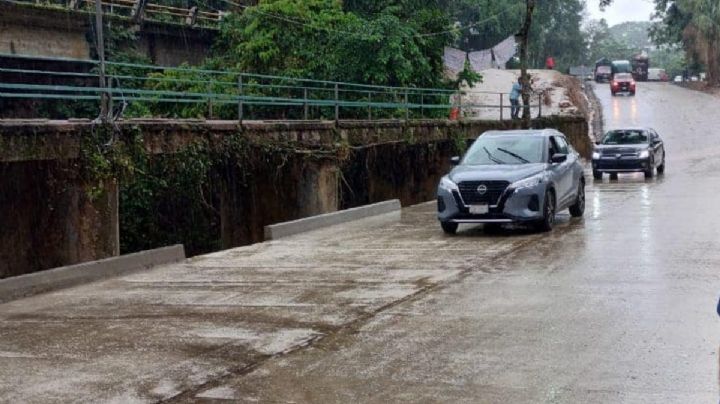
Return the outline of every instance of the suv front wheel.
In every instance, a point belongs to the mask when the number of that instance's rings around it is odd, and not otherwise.
[[[582,217],[584,213],[585,209],[585,187],[583,182],[581,181],[578,189],[575,203],[569,208],[570,213],[572,217]]]
[[[644,176],[649,179],[654,177],[655,169],[655,163],[652,159],[649,164],[649,168],[644,172]]]
[[[545,196],[543,207],[543,218],[538,222],[536,226],[539,231],[547,232],[552,230],[555,221],[556,207],[555,195],[552,190],[547,190]]]
[[[665,169],[666,163],[664,155],[663,158],[662,164],[657,167],[657,173],[661,175],[665,173]]]
[[[456,234],[458,227],[458,223],[450,222],[441,222],[441,226],[443,231],[447,234],[451,234],[452,235]]]

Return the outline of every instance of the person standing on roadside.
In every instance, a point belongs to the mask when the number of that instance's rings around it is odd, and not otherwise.
[[[522,78],[518,78],[517,82],[513,84],[511,91],[509,96],[511,105],[511,119],[519,119],[520,107],[520,98],[522,91]]]

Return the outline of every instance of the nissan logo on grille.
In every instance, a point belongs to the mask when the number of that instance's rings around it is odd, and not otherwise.
[[[487,193],[488,189],[486,185],[482,184],[483,185],[479,185],[476,190],[479,195],[483,195]]]

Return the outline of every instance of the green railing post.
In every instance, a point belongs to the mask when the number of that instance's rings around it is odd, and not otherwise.
[[[421,119],[424,119],[424,95],[422,92],[420,95],[420,105]]]
[[[238,79],[238,89],[239,93],[238,104],[238,119],[241,123],[242,122],[244,117],[243,92],[243,78],[242,74],[239,74]]]
[[[372,120],[372,93],[370,90],[368,93],[368,120]]]
[[[308,91],[307,87],[304,87],[303,90],[304,101],[303,110],[303,114],[304,120],[308,120]]]
[[[335,121],[338,122],[339,120],[339,88],[337,83],[335,83],[334,87],[334,91],[335,111]]]
[[[504,119],[504,112],[503,99],[503,95],[504,94],[500,93],[500,121],[503,121]]]
[[[458,94],[458,120],[461,120],[462,118],[462,111],[463,107],[462,102],[462,91],[459,91]]]
[[[405,116],[406,120],[409,120],[410,113],[410,109],[408,97],[408,93],[409,92],[405,91],[404,96],[404,101],[406,113]]]

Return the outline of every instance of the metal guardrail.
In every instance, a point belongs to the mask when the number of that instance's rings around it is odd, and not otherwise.
[[[146,20],[162,22],[170,22],[190,26],[200,25],[207,26],[215,26],[223,17],[223,13],[216,10],[202,10],[195,6],[187,8],[173,7],[149,2],[145,0],[100,0],[104,10],[107,14],[128,18],[139,24]],[[28,3],[53,6],[74,10],[94,11],[95,0],[12,0],[13,3]]]
[[[44,60],[79,63],[89,67],[83,71],[37,70],[30,68],[0,67],[0,103],[4,100],[30,100],[49,102],[62,102],[66,108],[74,103],[99,102],[104,93],[115,103],[115,117],[122,117],[129,106],[139,106],[153,117],[192,117],[232,119],[336,119],[373,119],[388,118],[421,119],[429,117],[449,117],[459,119],[479,111],[497,111],[497,115],[487,119],[503,119],[509,116],[510,103],[507,94],[475,91],[460,91],[438,88],[393,87],[216,70],[208,70],[183,67],[168,67],[107,61],[107,76],[111,86],[102,89],[96,69],[98,62],[91,60],[40,58]],[[542,95],[532,106],[533,116],[542,117]],[[498,99],[498,103],[472,103],[466,99],[479,97]],[[19,55],[0,55],[0,57],[23,58]]]

